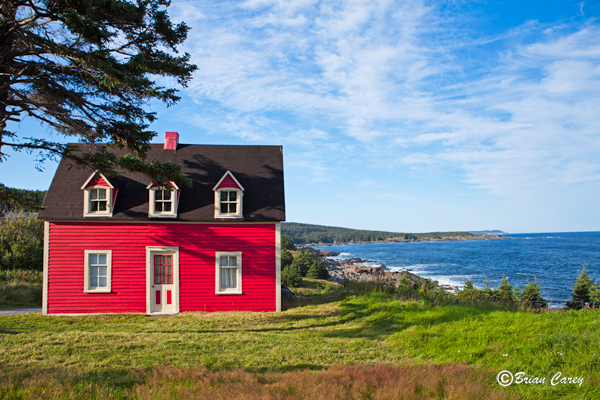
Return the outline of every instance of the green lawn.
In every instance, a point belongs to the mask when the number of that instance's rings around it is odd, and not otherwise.
[[[300,292],[312,299],[286,304],[289,310],[279,313],[184,313],[170,317],[147,317],[143,315],[122,315],[59,317],[46,317],[36,314],[0,318],[0,388],[3,398],[70,397],[179,397],[184,389],[198,391],[250,379],[258,386],[273,388],[284,385],[287,389],[272,398],[302,398],[291,387],[289,371],[300,377],[298,370],[312,370],[307,379],[322,379],[350,396],[337,398],[390,398],[370,391],[364,393],[353,387],[374,374],[354,371],[357,377],[354,384],[343,384],[325,374],[335,374],[330,367],[366,364],[364,368],[378,364],[408,368],[400,376],[421,371],[414,365],[421,365],[428,377],[438,374],[434,389],[426,396],[418,380],[434,379],[423,376],[413,379],[410,390],[418,398],[502,398],[513,397],[536,398],[600,398],[600,313],[596,311],[559,311],[539,313],[505,310],[489,305],[451,305],[429,306],[419,302],[401,301],[382,294],[355,295],[335,286],[308,280],[308,287]],[[512,385],[504,389],[496,383],[496,374],[502,370],[524,371],[526,375],[550,378],[556,373],[584,378],[583,385]],[[452,394],[458,376],[465,381],[473,380],[474,388]]]

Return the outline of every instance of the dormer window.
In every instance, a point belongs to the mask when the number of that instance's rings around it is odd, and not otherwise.
[[[90,212],[106,212],[108,208],[108,204],[107,189],[103,188],[94,188],[90,190]]]
[[[215,218],[243,218],[243,195],[244,189],[231,172],[227,171],[215,186],[213,189],[215,193]]]
[[[84,192],[84,208],[83,213],[84,217],[111,217],[113,214],[114,205],[116,200],[116,196],[118,191],[102,173],[93,172],[81,188]]]
[[[149,217],[154,218],[177,218],[177,210],[180,190],[174,182],[169,182],[165,184],[159,185],[152,183],[146,188],[149,189]]]
[[[220,190],[220,214],[238,214],[239,204],[239,198],[237,190]]]

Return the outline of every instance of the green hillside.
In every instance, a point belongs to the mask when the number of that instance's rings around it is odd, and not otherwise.
[[[284,222],[281,227],[282,233],[292,238],[295,244],[320,243],[324,243],[331,244],[336,243],[367,242],[384,241],[389,239],[410,240],[415,240],[432,239],[446,237],[472,237],[476,236],[467,232],[441,232],[419,233],[410,233],[379,231],[354,229],[289,222]]]

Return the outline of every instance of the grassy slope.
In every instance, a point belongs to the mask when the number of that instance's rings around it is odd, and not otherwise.
[[[180,379],[179,385],[194,385],[192,377],[174,378],[171,371],[149,383],[140,368],[151,369],[158,365],[192,371],[205,367],[210,371],[228,371],[240,368],[250,372],[267,373],[306,369],[320,370],[335,365],[391,363],[398,365],[417,363],[469,364],[484,372],[485,383],[491,390],[505,394],[518,394],[533,398],[600,398],[600,382],[597,374],[600,364],[600,313],[596,311],[536,313],[504,310],[490,306],[474,305],[429,306],[412,302],[402,302],[377,294],[342,298],[348,294],[333,286],[317,289],[311,280],[313,289],[305,289],[304,294],[313,296],[306,304],[324,302],[323,304],[292,308],[282,313],[185,313],[173,317],[151,318],[141,315],[117,315],[70,317],[44,317],[38,314],[0,318],[0,384],[6,398],[15,393],[35,397],[45,390],[66,396],[115,395],[121,393],[125,396],[149,392],[152,384]],[[524,371],[530,376],[550,377],[558,371],[571,376],[585,376],[583,386],[515,385],[505,389],[495,383],[495,374],[504,368],[513,372]]]

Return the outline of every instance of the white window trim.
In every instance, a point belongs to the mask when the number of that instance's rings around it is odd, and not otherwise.
[[[242,294],[242,252],[215,252],[215,293],[221,295]],[[237,279],[238,285],[236,288],[228,289],[221,289],[220,272],[220,256],[237,257]]]
[[[94,171],[88,178],[82,186],[81,189],[84,190],[84,210],[83,217],[112,217],[113,215],[114,202],[116,201],[116,195],[113,200],[113,192],[115,189],[108,179],[102,173],[98,173],[98,171]],[[93,189],[107,189],[107,211],[90,212],[90,191]],[[100,175],[100,176],[109,186],[94,186],[86,187],[90,182],[96,175]]]
[[[243,191],[239,189],[231,188],[224,188],[215,190],[215,218],[234,218],[238,219],[243,217]],[[233,191],[237,192],[237,205],[236,209],[239,211],[236,213],[221,213],[221,204],[220,197],[222,191]]]
[[[148,216],[151,218],[177,218],[177,213],[179,198],[179,187],[173,182],[169,182],[172,186],[171,207],[171,212],[156,212],[155,207],[155,201],[156,191],[160,190],[164,190],[165,186],[153,186],[155,182],[148,184],[147,189],[149,189],[149,211]]]
[[[111,293],[112,269],[112,250],[85,250],[84,253],[85,260],[84,263],[84,293]],[[90,288],[90,274],[89,255],[92,254],[105,254],[107,257],[107,288],[96,288],[94,289]]]
[[[106,186],[92,186],[84,189],[84,217],[104,217],[108,216],[112,217],[113,213],[113,188]],[[90,211],[91,194],[90,194],[92,189],[105,189],[107,193],[107,207],[106,211]]]

